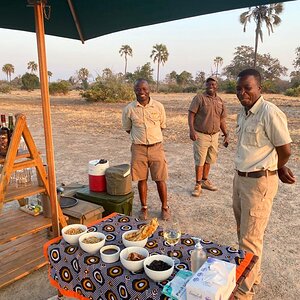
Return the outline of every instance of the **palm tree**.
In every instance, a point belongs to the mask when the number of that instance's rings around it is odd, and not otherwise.
[[[169,54],[166,46],[162,44],[155,44],[157,45],[153,46],[152,52],[150,56],[150,58],[154,58],[153,59],[154,64],[157,60],[158,67],[157,72],[157,91],[158,93],[159,77],[159,72],[160,64],[164,65],[164,64],[168,59]]]
[[[9,78],[10,83],[11,81],[11,74],[15,73],[14,72],[14,66],[11,64],[5,64],[4,66],[3,64],[2,71],[6,74],[7,78],[7,82]]]
[[[47,71],[48,77],[49,83],[50,81],[50,80],[53,74],[51,71]]]
[[[125,68],[124,75],[126,75],[127,71],[127,56],[131,56],[131,57],[133,56],[133,52],[131,47],[128,45],[122,45],[122,46],[119,51],[122,57],[124,54],[125,62]]]
[[[263,41],[263,37],[262,26],[265,21],[268,32],[268,34],[273,33],[273,26],[277,26],[281,23],[281,19],[278,15],[283,11],[283,3],[273,3],[275,4],[264,5],[260,5],[253,8],[250,7],[248,11],[241,14],[240,17],[240,23],[245,26],[243,30],[245,33],[247,24],[253,18],[256,24],[255,35],[255,40],[254,63],[254,69],[256,66],[258,42],[259,37],[262,43]]]
[[[223,63],[223,58],[219,56],[217,56],[214,60],[214,64],[216,68],[216,73],[215,71],[216,78],[219,74],[219,67],[221,67]]]
[[[38,65],[38,64],[33,61],[29,61],[27,65],[27,69],[31,71],[31,73],[33,73],[37,71]]]

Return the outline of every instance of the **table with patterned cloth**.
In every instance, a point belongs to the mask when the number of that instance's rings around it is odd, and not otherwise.
[[[92,255],[85,252],[78,246],[71,245],[64,241],[61,236],[46,243],[44,247],[44,253],[50,264],[49,271],[49,277],[50,283],[58,289],[63,295],[80,299],[110,300],[129,299],[137,300],[158,299],[169,299],[161,293],[163,287],[168,281],[156,283],[149,279],[143,271],[137,273],[133,273],[124,268],[120,261],[110,264],[102,262],[99,254]],[[114,213],[91,225],[88,231],[98,231],[103,232],[106,236],[106,245],[114,244],[119,246],[122,250],[124,247],[122,243],[122,234],[128,230],[140,228],[145,222],[135,218],[115,213]],[[224,260],[233,263],[237,264],[237,284],[239,284],[253,266],[256,257],[249,253],[226,246],[219,245],[209,241],[204,240],[200,240],[203,247],[209,256]],[[190,269],[190,256],[195,244],[193,238],[187,234],[182,234],[180,242],[174,248],[174,256],[180,259],[180,263],[175,266],[174,272],[169,279],[170,281],[179,269]],[[148,240],[146,247],[151,256],[156,253],[170,255],[171,247],[167,245],[162,236],[162,228],[158,227],[156,231]]]

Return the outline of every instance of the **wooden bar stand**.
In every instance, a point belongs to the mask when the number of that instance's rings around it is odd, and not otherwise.
[[[43,256],[43,246],[45,242],[49,240],[49,229],[53,226],[58,227],[56,219],[46,218],[43,215],[35,216],[30,215],[18,209],[10,209],[2,213],[4,203],[14,200],[18,200],[38,194],[43,193],[49,196],[49,184],[47,174],[41,158],[27,125],[26,118],[23,114],[16,115],[16,125],[11,139],[6,157],[0,157],[0,164],[2,168],[0,180],[0,276],[0,288],[1,288],[17,280],[47,264],[46,260]],[[32,183],[30,186],[20,187],[16,187],[9,185],[10,179],[13,172],[24,169],[25,168],[35,168],[37,176],[41,180]],[[67,225],[66,220],[58,203],[56,203],[60,223],[62,227]],[[28,151],[18,152],[22,135],[26,144]]]

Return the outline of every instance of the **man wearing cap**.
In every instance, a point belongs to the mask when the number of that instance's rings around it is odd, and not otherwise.
[[[223,144],[226,148],[228,145],[228,134],[226,124],[226,109],[223,101],[217,94],[218,83],[215,77],[212,76],[206,79],[206,89],[205,93],[196,95],[190,104],[188,116],[188,121],[190,132],[190,138],[193,142],[193,148],[195,165],[196,181],[192,196],[199,197],[202,189],[207,189],[215,192],[217,189],[208,178],[211,164],[215,163],[217,157],[219,132],[222,131],[224,137]]]

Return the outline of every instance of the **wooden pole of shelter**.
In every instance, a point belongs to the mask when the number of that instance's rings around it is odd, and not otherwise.
[[[46,55],[45,42],[44,19],[43,11],[44,5],[43,1],[37,1],[34,5],[35,22],[37,42],[38,58],[39,63],[40,85],[41,91],[42,105],[44,128],[45,139],[46,153],[48,168],[49,190],[49,196],[51,205],[52,221],[53,230],[54,236],[60,236],[57,202],[56,180],[55,175],[54,150],[53,143],[51,121],[51,116],[49,94],[49,90],[47,68]]]

